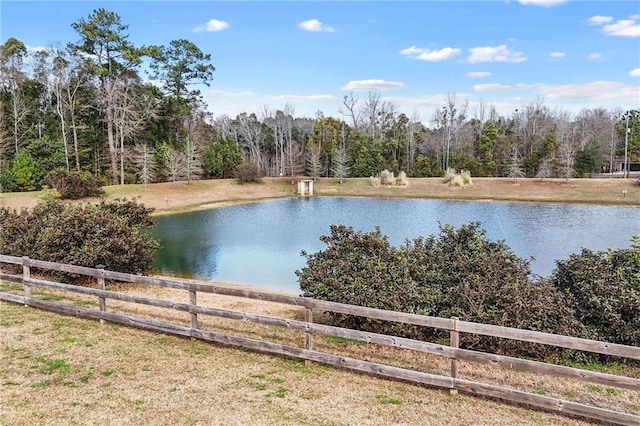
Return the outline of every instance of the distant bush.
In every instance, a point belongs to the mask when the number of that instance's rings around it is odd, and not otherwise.
[[[389,171],[385,169],[379,174],[380,182],[383,185],[395,185],[396,181],[395,176],[394,178],[394,173]]]
[[[100,180],[88,172],[70,171],[63,169],[56,169],[47,174],[45,178],[45,182],[48,186],[57,190],[62,199],[77,199],[87,197],[99,196],[103,193],[102,184]]]
[[[451,168],[446,168],[448,169],[444,172],[443,181],[444,183],[448,183],[452,182],[456,174],[456,170]]]
[[[450,186],[461,187],[472,184],[471,173],[467,170],[462,170],[458,174],[454,168],[448,168],[444,175],[443,179],[444,183],[448,183]]]
[[[397,184],[400,186],[407,186],[409,183],[406,172],[402,171],[400,171],[397,178]]]
[[[250,183],[257,183],[261,182],[262,178],[261,174],[257,167],[255,163],[242,163],[236,167],[234,172],[236,179],[239,184]]]
[[[118,201],[79,205],[61,201],[51,201],[39,204],[30,210],[24,209],[20,211],[0,208],[0,253],[15,256],[27,256],[37,259],[90,267],[101,264],[112,270],[130,273],[149,273],[159,244],[144,231],[154,223],[150,215],[152,210],[133,201],[117,200]]]

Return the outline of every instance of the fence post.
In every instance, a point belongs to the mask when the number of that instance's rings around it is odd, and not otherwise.
[[[453,323],[453,328],[450,332],[450,347],[455,349],[459,348],[459,333],[457,330],[457,323],[458,317],[452,317]],[[451,376],[454,381],[454,387],[455,385],[455,380],[458,376],[458,366],[459,360],[455,356],[451,360]],[[451,389],[450,392],[453,395],[457,394],[457,389]]]
[[[311,332],[305,331],[305,349],[312,350],[313,350],[313,335]],[[305,322],[309,323],[313,323],[313,312],[312,308],[306,307],[305,308]]]
[[[30,287],[26,281],[29,280],[31,276],[30,271],[30,259],[27,255],[22,257],[23,279],[23,289],[25,299],[30,297]],[[24,306],[28,306],[26,303]]]
[[[100,271],[100,276],[97,277],[98,290],[106,290],[105,284],[105,280],[104,275],[105,265],[99,264],[94,267]],[[98,297],[99,307],[100,312],[106,312],[106,299],[103,297]],[[104,319],[100,318],[100,324],[104,324]]]
[[[309,350],[313,350],[313,333],[309,332],[310,331],[305,331],[305,349]],[[313,309],[309,307],[305,307],[305,322],[310,324],[313,323]],[[300,295],[303,297],[313,297],[316,295],[308,291]],[[305,360],[305,365],[309,365],[309,361]]]
[[[198,324],[197,315],[196,313],[190,313],[190,326],[193,330],[198,328]],[[194,290],[189,289],[189,303],[194,306],[197,306],[197,300],[196,291]]]

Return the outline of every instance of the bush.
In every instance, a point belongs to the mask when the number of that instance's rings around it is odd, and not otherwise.
[[[447,168],[447,169],[444,173],[443,181],[444,183],[448,183],[452,182],[456,175],[456,170],[451,168]]]
[[[235,169],[235,176],[239,184],[250,183],[257,183],[261,182],[262,178],[260,173],[255,163],[244,163],[239,165]]]
[[[400,171],[397,178],[397,184],[400,186],[408,186],[409,182],[407,175],[404,171]]]
[[[565,294],[574,310],[576,320],[582,323],[588,331],[588,338],[635,346],[640,346],[640,236],[633,236],[631,248],[603,251],[595,253],[587,249],[583,249],[580,254],[571,255],[567,260],[559,261],[551,277],[552,285]]]
[[[20,151],[16,155],[13,161],[11,171],[16,188],[20,191],[31,191],[38,190],[42,187],[43,181],[43,174],[38,164],[28,152],[24,151]]]
[[[389,171],[385,169],[379,174],[380,181],[382,185],[393,185],[397,182],[394,176],[394,173]]]
[[[80,205],[59,201],[51,201],[39,204],[30,210],[25,209],[18,211],[0,207],[0,250],[2,254],[17,256],[28,256],[35,259],[92,267],[98,264],[104,264],[108,269],[129,273],[149,273],[159,244],[144,231],[153,223],[149,209],[133,201],[117,200],[116,202]]]
[[[89,172],[69,171],[62,169],[56,169],[47,174],[45,178],[45,182],[48,186],[57,190],[62,199],[77,199],[85,197],[100,196],[103,192],[101,180],[92,176]]]
[[[458,174],[455,169],[450,168],[446,171],[443,179],[444,183],[448,183],[450,186],[461,187],[472,184],[471,173],[467,170],[462,170]]]
[[[529,261],[520,259],[502,242],[488,241],[476,222],[455,229],[450,226],[440,227],[440,235],[406,241],[400,248],[393,248],[379,230],[369,233],[356,232],[350,227],[332,225],[330,235],[321,237],[327,248],[314,254],[301,253],[307,258],[307,266],[297,272],[301,289],[313,293],[319,299],[389,310],[445,317],[456,316],[463,320],[563,334],[582,335],[582,328],[574,319],[572,311],[560,292],[546,282],[533,283],[529,280],[530,272]],[[334,314],[329,317],[334,324],[376,332],[394,334],[420,339],[435,338],[444,334],[428,329],[366,319],[359,317]],[[547,356],[555,351],[551,348],[465,334],[461,342],[463,346],[530,356]]]
[[[12,173],[10,169],[5,166],[7,165],[0,163],[0,193],[5,192],[12,192],[16,190],[15,180]]]

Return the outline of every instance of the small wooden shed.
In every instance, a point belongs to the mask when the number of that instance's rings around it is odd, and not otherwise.
[[[314,181],[312,180],[301,180],[299,181],[298,182],[298,194],[301,196],[312,196],[313,194],[313,185]]]

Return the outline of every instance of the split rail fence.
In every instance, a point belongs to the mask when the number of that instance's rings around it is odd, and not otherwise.
[[[640,360],[640,347],[629,346],[579,338],[444,318],[417,315],[324,301],[306,297],[299,297],[188,282],[162,277],[143,276],[116,272],[98,268],[90,268],[4,255],[0,255],[0,263],[22,266],[22,275],[4,273],[0,268],[0,280],[23,284],[23,295],[0,291],[0,300],[17,303],[69,315],[118,323],[152,331],[188,337],[311,361],[388,378],[401,380],[529,405],[556,412],[625,425],[640,425],[640,416],[503,387],[458,378],[458,362],[462,360],[568,378],[640,392],[640,379],[458,348],[460,332],[542,344],[636,360]],[[313,335],[334,336],[437,355],[451,359],[450,376],[433,374],[356,359],[314,350]],[[446,345],[313,323],[314,313],[332,312],[447,330],[450,334],[450,344]],[[304,348],[199,329],[199,314],[304,331]],[[202,306],[197,303],[198,292],[239,297],[304,307],[306,316],[303,321]],[[186,312],[190,315],[189,327],[107,311],[107,299],[122,301]],[[106,280],[184,290],[189,293],[189,303],[184,303],[106,290]],[[97,309],[75,306],[31,297],[31,288],[43,288],[97,297]],[[98,288],[92,288],[32,278],[31,268],[95,277]]]

